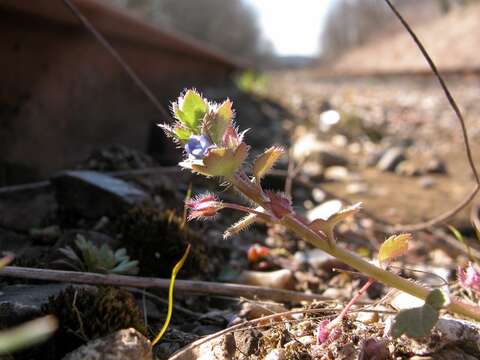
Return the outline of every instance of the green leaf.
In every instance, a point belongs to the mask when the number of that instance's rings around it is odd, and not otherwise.
[[[213,112],[208,113],[205,117],[204,123],[206,132],[210,138],[213,143],[219,145],[222,143],[223,137],[228,127],[232,125],[233,113],[232,106],[232,102],[227,99]]]
[[[396,338],[404,334],[409,337],[418,338],[428,336],[438,320],[439,316],[439,311],[426,302],[423,307],[401,310],[396,316],[393,322],[391,330],[391,335]]]
[[[196,130],[198,129],[200,125],[203,118],[208,110],[208,105],[206,101],[194,90],[188,90],[183,97],[179,98],[178,104],[174,105],[174,113],[176,118],[184,125],[191,129]]]
[[[285,152],[283,148],[273,146],[268,149],[255,160],[253,167],[253,173],[257,181],[258,181],[267,173],[272,169],[275,163]]]
[[[425,301],[428,304],[434,308],[438,310],[439,310],[445,306],[449,301],[449,300],[447,296],[444,292],[439,289],[435,289],[430,292]]]
[[[404,255],[408,250],[408,243],[411,238],[411,234],[405,234],[394,235],[388,238],[381,246],[379,250],[378,258],[380,262],[390,261],[395,258]]]
[[[188,141],[188,140],[193,133],[191,129],[186,128],[177,126],[178,127],[175,127],[173,131],[174,131],[175,137],[184,142]]]
[[[203,165],[195,164],[192,165],[192,170],[200,174],[207,176],[230,177],[240,168],[247,157],[248,153],[248,146],[242,142],[235,150],[227,148],[214,148],[209,150],[207,154],[203,159]]]

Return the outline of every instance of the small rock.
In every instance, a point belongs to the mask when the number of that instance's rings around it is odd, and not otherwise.
[[[310,264],[313,268],[317,269],[321,269],[326,263],[332,261],[330,260],[335,259],[330,255],[319,249],[313,249],[309,250],[296,252],[294,256],[294,260],[300,265],[305,264]]]
[[[301,343],[306,346],[315,344],[316,342],[316,337],[308,335],[300,337],[297,340]]]
[[[317,203],[321,203],[325,200],[327,195],[326,194],[324,191],[319,188],[316,188],[312,190],[312,197]]]
[[[266,355],[265,360],[286,360],[286,358],[285,351],[282,349],[274,349]]]
[[[445,162],[439,159],[432,159],[427,163],[426,168],[426,172],[432,174],[446,174],[447,172],[447,168]]]
[[[328,110],[321,113],[318,120],[318,127],[320,131],[326,132],[331,129],[331,127],[338,123],[340,121],[341,117],[338,111],[334,110]]]
[[[422,188],[427,189],[432,188],[435,184],[436,183],[434,179],[430,177],[426,177],[426,176],[419,179],[419,183]]]
[[[291,289],[293,286],[293,274],[291,270],[285,269],[278,270],[269,272],[251,271],[246,270],[242,272],[237,280],[241,284],[257,286],[273,288],[278,289]]]
[[[286,312],[287,310],[283,305],[278,303],[272,302],[259,303],[253,302],[243,302],[240,310],[238,315],[243,318],[250,320],[262,317],[262,316],[269,315],[276,313]]]
[[[305,175],[309,177],[313,180],[321,179],[323,176],[323,167],[320,163],[311,161],[308,161],[303,164],[301,172]]]
[[[305,209],[310,210],[314,208],[315,206],[315,204],[310,200],[305,200],[303,203],[303,205]]]
[[[307,212],[306,216],[308,220],[312,221],[319,218],[325,220],[329,217],[337,212],[342,209],[343,203],[339,200],[329,200],[317,206],[311,210]]]
[[[331,166],[327,168],[326,169],[324,175],[324,176],[326,180],[335,181],[344,181],[348,179],[350,174],[347,168],[342,166]]]
[[[149,195],[139,188],[124,181],[104,174],[93,171],[66,171],[52,178],[58,203],[62,211],[71,212],[89,218],[99,218],[105,215],[110,216],[118,215],[134,206],[150,201]]]
[[[377,312],[359,312],[357,315],[356,320],[365,324],[371,324],[375,323],[379,321],[379,316]]]
[[[346,299],[350,296],[350,292],[349,289],[341,288],[343,289],[338,288],[328,287],[321,295],[327,297],[325,298],[334,299]]]
[[[105,337],[91,341],[65,356],[62,360],[105,360],[109,359],[122,360],[153,360],[151,342],[135,329],[130,328],[115,332]]]
[[[397,165],[395,169],[395,173],[402,176],[410,176],[410,177],[414,176],[418,176],[421,174],[421,170],[412,162],[407,160],[401,162]]]
[[[392,172],[396,170],[397,165],[401,163],[402,161],[406,160],[405,150],[401,147],[394,147],[389,149],[382,155],[377,164],[377,168],[382,171],[388,171]]]
[[[394,307],[395,309],[400,310],[409,309],[423,306],[424,302],[424,301],[418,298],[403,292],[397,292],[393,297],[390,302],[390,305]]]
[[[364,194],[368,192],[368,184],[364,183],[356,182],[355,183],[351,183],[346,186],[346,191],[348,194],[355,195]]]
[[[309,161],[318,163],[326,167],[333,166],[346,166],[349,162],[347,158],[338,152],[331,144],[318,140],[315,134],[309,133],[299,138],[293,145],[293,157],[298,161],[302,161],[308,158]]]
[[[338,134],[331,137],[331,142],[334,146],[339,147],[345,147],[348,143],[348,138],[344,135],[343,135]]]
[[[372,338],[366,338],[360,345],[360,354],[358,358],[360,360],[386,360],[391,359],[390,352],[386,341],[382,339]]]

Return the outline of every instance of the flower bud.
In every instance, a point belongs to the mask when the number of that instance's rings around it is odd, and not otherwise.
[[[194,199],[190,199],[186,204],[190,211],[188,219],[190,220],[199,218],[203,218],[215,216],[219,210],[223,208],[222,204],[215,195],[211,194],[205,194],[198,197]]]

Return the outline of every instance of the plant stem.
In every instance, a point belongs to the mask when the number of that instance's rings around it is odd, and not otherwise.
[[[326,238],[308,227],[308,226],[297,218],[295,214],[288,214],[282,218],[280,222],[299,237],[317,247],[367,276],[376,280],[390,287],[395,288],[418,298],[425,300],[431,290],[428,288],[412,282],[393,273],[374,265],[352,252],[335,244],[329,244]],[[463,303],[457,299],[450,299],[450,303],[445,308],[454,313],[461,315],[480,321],[480,308]],[[241,177],[235,176],[229,180],[236,188],[251,200],[263,207],[268,208],[268,205],[263,197],[259,193],[255,193],[249,184],[244,181]]]
[[[368,280],[356,294],[339,314],[330,324],[332,324],[329,326],[333,326],[341,322],[345,317],[348,313],[352,307],[368,289],[375,281],[371,278],[368,279]]]

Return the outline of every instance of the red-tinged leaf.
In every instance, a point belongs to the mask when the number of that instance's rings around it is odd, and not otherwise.
[[[235,150],[227,148],[211,148],[203,159],[203,164],[193,164],[192,169],[193,171],[206,176],[230,177],[240,168],[247,157],[248,153],[248,146],[242,142]]]
[[[287,197],[282,194],[269,191],[266,194],[270,200],[269,205],[270,205],[270,209],[272,213],[276,218],[281,219],[285,216],[293,213],[293,208],[292,210],[291,201]]]
[[[411,234],[405,234],[394,235],[388,238],[381,246],[379,250],[378,259],[381,262],[386,262],[390,261],[395,258],[404,255],[408,250],[408,242],[412,239]]]
[[[258,181],[267,173],[272,169],[275,163],[285,152],[283,148],[274,146],[268,149],[255,160],[253,167],[253,173],[257,181]]]

